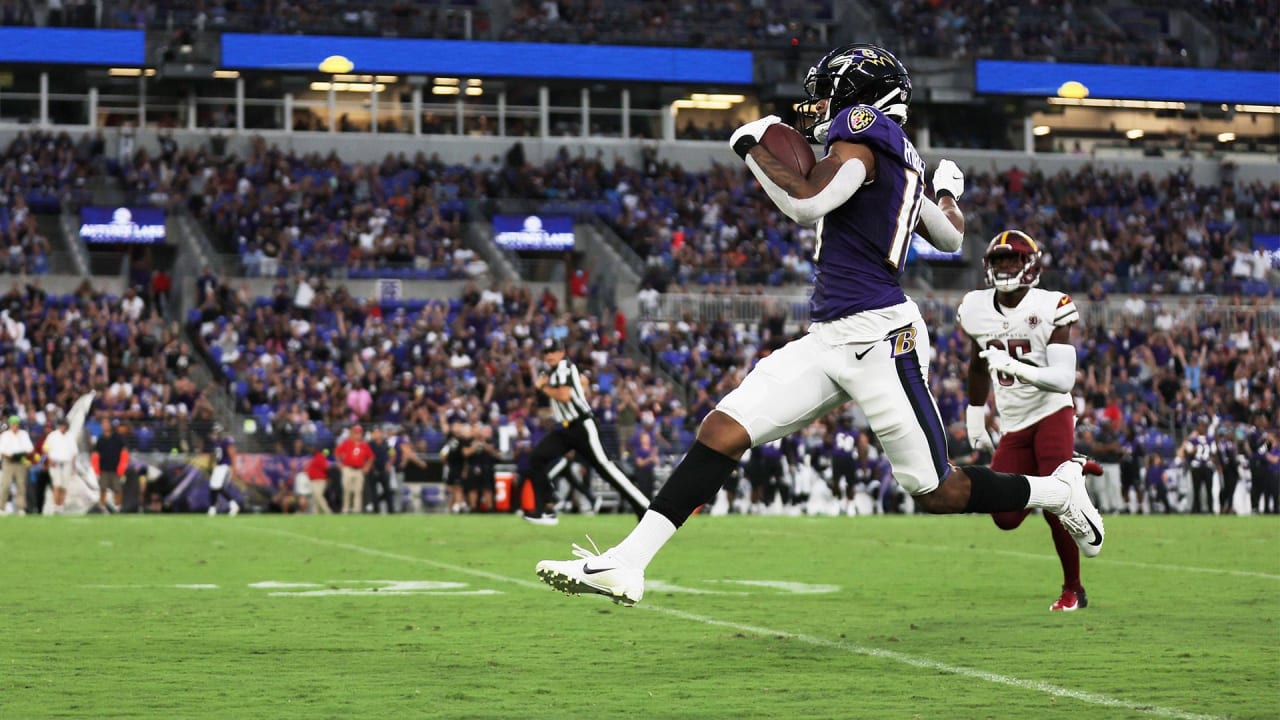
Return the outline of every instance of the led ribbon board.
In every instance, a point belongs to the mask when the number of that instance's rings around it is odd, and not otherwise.
[[[1126,99],[1184,102],[1239,103],[1280,106],[1280,73],[1182,68],[1169,68],[978,60],[975,67],[976,91],[981,94],[1055,97],[1064,83],[1075,82],[1083,84],[1089,98]]]
[[[222,68],[317,72],[322,61],[334,55],[351,60],[353,72],[417,74],[474,77],[572,78],[598,80],[683,83],[688,82],[745,85],[752,83],[752,52],[743,50],[691,49],[684,48],[417,39],[274,35],[227,33],[222,35]]]

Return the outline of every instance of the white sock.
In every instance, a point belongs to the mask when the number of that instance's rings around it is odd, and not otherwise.
[[[1066,504],[1070,496],[1070,488],[1065,482],[1052,476],[1033,476],[1026,476],[1030,486],[1030,494],[1026,507],[1046,509],[1052,512],[1062,509]]]
[[[643,570],[652,560],[657,553],[675,533],[677,528],[668,518],[660,513],[648,510],[637,525],[628,536],[609,552],[624,563],[638,567]]]

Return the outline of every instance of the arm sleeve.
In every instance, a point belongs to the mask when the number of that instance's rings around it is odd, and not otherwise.
[[[1069,392],[1074,385],[1076,373],[1076,354],[1074,346],[1069,344],[1049,344],[1046,350],[1048,364],[1044,367],[1038,367],[1022,363],[1014,363],[1006,371],[1026,382],[1040,389],[1053,392]]]
[[[930,244],[937,248],[946,252],[955,252],[961,248],[963,241],[963,233],[956,229],[935,202],[926,197],[922,201],[922,206],[920,219],[927,231]]]
[[[865,182],[867,175],[866,168],[861,160],[854,159],[845,161],[828,184],[813,197],[801,199],[793,198],[770,178],[753,158],[748,155],[746,164],[776,206],[793,221],[810,227],[827,214],[847,202]]]

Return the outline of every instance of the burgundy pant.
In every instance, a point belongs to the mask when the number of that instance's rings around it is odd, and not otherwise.
[[[1074,452],[1074,416],[1072,407],[1065,407],[1029,427],[1002,435],[990,466],[995,471],[1042,476],[1048,476],[1062,463],[1070,459]],[[1063,528],[1057,516],[1049,512],[1042,512],[1043,517],[1049,526],[1062,566],[1065,588],[1077,591],[1081,590],[1078,548],[1070,534]],[[995,524],[1006,531],[1017,528],[1032,510],[1025,509],[991,514]]]

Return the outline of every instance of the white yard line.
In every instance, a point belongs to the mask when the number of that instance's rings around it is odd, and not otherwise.
[[[1105,558],[1087,559],[1087,565],[1102,564],[1181,572],[1229,575],[1229,576],[1258,578],[1272,580],[1280,580],[1280,574],[1272,574],[1260,572],[1218,568],[1211,568],[1181,565],[1120,560]],[[988,552],[1008,556],[1040,559],[1058,561],[1057,555],[1052,555],[1000,550],[984,550]],[[933,549],[948,549],[941,546],[918,546]]]
[[[708,625],[728,628],[755,635],[783,637],[810,645],[876,658],[886,659],[912,666],[1045,694],[1058,698],[1068,698],[1094,705],[1131,711],[1157,717],[1181,720],[1221,720],[1218,716],[1198,714],[1064,687],[1045,682],[1020,678],[947,663],[923,657],[804,634],[733,622],[649,604],[641,604],[636,608]],[[419,564],[528,588],[546,588],[541,582],[522,579],[418,557],[276,529],[255,527],[245,524],[235,524],[236,529],[265,533],[384,558]]]
[[[1211,574],[1257,578],[1269,580],[1280,580],[1280,574],[1276,574],[1252,571],[1133,561],[1113,559],[1105,556],[1083,560],[1083,566],[1114,565],[1168,571]],[[864,538],[852,537],[846,539],[856,542],[865,542],[901,548],[911,548],[950,553],[972,549],[968,546],[937,545],[905,542],[887,541],[876,538]],[[1059,561],[1057,556],[1044,553],[1033,553],[984,547],[973,549],[981,553],[1028,559]],[[787,531],[762,529],[752,530],[753,534],[803,538],[801,534]]]

